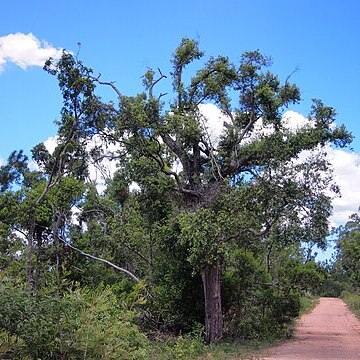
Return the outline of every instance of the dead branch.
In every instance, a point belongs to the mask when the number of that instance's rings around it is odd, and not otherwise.
[[[116,265],[108,260],[100,258],[85,252],[75,247],[69,243],[65,241],[62,237],[59,236],[60,241],[62,242],[73,250],[79,253],[84,256],[103,263],[119,271],[124,273],[132,278],[135,282],[140,282],[140,279],[134,275],[134,274],[127,270],[123,268]]]
[[[100,84],[100,85],[104,85],[109,86],[115,91],[118,96],[119,99],[121,99],[122,95],[119,89],[115,86],[115,82],[110,82],[100,81],[101,74],[100,73],[98,77],[91,77],[92,80]]]

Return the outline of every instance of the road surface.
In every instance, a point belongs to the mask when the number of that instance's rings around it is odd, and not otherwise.
[[[333,298],[321,298],[319,303],[312,312],[302,317],[295,330],[294,337],[290,340],[282,344],[269,349],[265,353],[262,358],[264,360],[334,360],[360,360],[360,322],[349,310],[345,304],[341,299]]]

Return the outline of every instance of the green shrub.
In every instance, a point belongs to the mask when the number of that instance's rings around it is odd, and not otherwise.
[[[202,338],[202,330],[200,329],[197,331],[195,331],[186,335],[177,337],[170,338],[165,341],[158,341],[153,343],[153,348],[150,359],[173,360],[178,360],[197,359],[201,354],[202,356],[207,348]]]
[[[341,297],[346,303],[349,307],[355,314],[360,320],[360,293],[354,293],[346,291],[344,291],[341,295]]]
[[[227,336],[238,340],[261,339],[272,339],[280,336],[286,334],[288,326],[299,313],[300,303],[300,295],[289,286],[283,286],[273,283],[270,276],[252,253],[239,250],[233,252],[232,258],[224,272],[222,281],[223,289],[223,301],[225,313],[225,331]]]
[[[133,322],[134,312],[123,309],[122,305],[109,288],[100,288],[96,290],[82,289],[69,290],[61,296],[55,295],[40,295],[36,297],[29,296],[24,289],[13,287],[3,286],[0,295],[0,327],[1,335],[6,341],[7,346],[2,349],[3,353],[12,353],[15,358],[48,359],[147,359],[149,343],[145,335],[141,334]]]
[[[346,285],[344,282],[341,282],[334,279],[329,276],[329,277],[324,280],[321,285],[317,293],[319,295],[325,297],[339,297],[344,289]]]
[[[300,301],[299,317],[300,316],[301,316],[310,312],[314,309],[319,302],[319,297],[311,296],[301,296]]]

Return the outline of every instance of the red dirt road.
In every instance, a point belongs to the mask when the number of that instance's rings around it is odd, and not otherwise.
[[[263,356],[262,360],[292,360],[290,359],[303,360],[360,360],[360,322],[349,310],[345,304],[341,299],[331,298],[321,298],[320,302],[312,312],[302,317],[297,326],[294,335],[292,339],[280,345],[269,349]]]

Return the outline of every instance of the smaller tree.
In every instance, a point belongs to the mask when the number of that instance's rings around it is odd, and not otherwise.
[[[338,228],[338,240],[337,244],[338,252],[336,260],[335,267],[340,273],[350,284],[353,288],[358,290],[360,286],[360,218],[359,214],[353,214],[348,222],[342,227]]]

